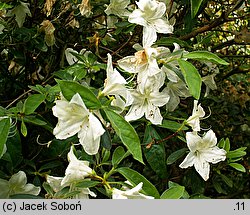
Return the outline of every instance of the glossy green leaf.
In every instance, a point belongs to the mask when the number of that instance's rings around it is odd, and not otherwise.
[[[246,151],[244,151],[248,148],[246,147],[242,147],[235,150],[231,151],[229,151],[226,155],[226,157],[230,159],[232,158],[236,158],[245,156],[246,155]]]
[[[191,17],[194,18],[199,10],[200,7],[203,0],[190,0],[191,4]]]
[[[110,121],[112,126],[117,134],[120,138],[123,143],[127,148],[134,158],[135,159],[142,163],[143,163],[141,147],[140,142],[138,135],[135,130],[130,123],[129,123],[121,116],[112,110],[107,108],[103,110],[105,111],[105,113]]]
[[[183,125],[175,121],[169,120],[163,120],[161,125],[158,126],[160,127],[169,129],[173,131],[176,131]],[[189,129],[185,126],[183,126],[182,130],[187,130]]]
[[[165,149],[163,145],[158,144],[156,145],[152,145],[149,149],[145,148],[144,150],[144,154],[146,158],[148,163],[149,163],[151,167],[157,174],[161,178],[166,178],[167,176],[167,169],[166,162]]]
[[[198,100],[200,96],[202,80],[200,75],[196,68],[190,63],[186,61],[179,59],[178,62],[182,71],[184,77],[188,87],[191,95],[196,99]]]
[[[230,163],[229,165],[235,169],[241,172],[246,172],[246,170],[244,166],[240,164],[236,163]]]
[[[27,135],[27,128],[23,120],[22,119],[21,126],[21,132],[24,137],[28,136]]]
[[[183,58],[194,59],[199,60],[203,60],[210,61],[214,63],[225,65],[229,65],[229,63],[217,56],[217,55],[207,51],[193,51],[195,52],[190,52],[186,54],[183,55]]]
[[[219,142],[218,145],[218,147],[223,149],[227,152],[229,152],[230,148],[230,143],[229,138],[225,138],[227,139],[225,141],[223,137]]]
[[[85,180],[84,180],[76,184],[76,187],[81,188],[87,188],[94,187],[102,182],[97,181],[93,181],[88,179]]]
[[[92,91],[85,86],[82,85],[76,82],[71,81],[57,80],[58,83],[63,94],[63,96],[69,101],[77,92],[81,96],[86,106],[91,109],[98,109],[101,107],[101,103],[100,102]]]
[[[185,155],[188,149],[187,148],[184,148],[180,149],[176,151],[169,155],[169,157],[167,159],[167,165],[168,165],[172,164]]]
[[[78,63],[79,64],[75,64],[66,68],[65,69],[54,72],[53,74],[58,77],[65,80],[71,80],[75,79],[79,80],[83,79],[86,75],[87,74],[86,67],[85,65]]]
[[[112,142],[111,137],[109,133],[106,129],[107,128],[104,128],[105,130],[104,134],[101,136],[101,140],[100,143],[101,141],[101,146],[108,150],[110,150],[112,146]]]
[[[127,151],[126,153],[122,146],[118,146],[115,150],[112,157],[112,165],[115,167],[125,158],[131,154],[131,153]]]
[[[163,145],[164,144],[152,144],[149,148],[145,147],[143,149],[144,154],[147,161],[152,169],[156,172],[158,176],[162,178],[166,178],[167,176],[167,171],[166,160],[165,149]],[[146,145],[147,145],[153,142],[152,141],[156,140],[160,140],[161,138],[155,129],[151,126],[147,126],[144,135],[144,139],[143,144]]]
[[[134,186],[138,185],[140,182],[144,182],[143,183],[142,191],[144,191],[146,195],[152,196],[158,199],[160,196],[158,191],[153,184],[149,181],[142,175],[136,171],[127,167],[123,167],[116,170],[121,174]]]
[[[11,123],[11,119],[9,118],[0,118],[0,157],[1,157],[4,147],[5,144],[7,140],[10,128]]]
[[[172,187],[164,191],[160,198],[163,199],[179,199],[183,196],[185,189],[185,187],[183,186],[176,186]]]
[[[41,125],[39,126],[45,125],[48,123],[46,122],[41,119],[40,119],[36,116],[31,115],[29,116],[25,116],[23,119],[23,121],[28,123],[32,123],[36,125]]]
[[[24,113],[27,115],[34,113],[34,112],[38,107],[45,99],[45,96],[42,94],[33,94],[35,95],[31,95],[25,100],[23,108],[24,108]]]
[[[225,183],[230,187],[233,187],[233,183],[232,179],[228,178],[226,175],[220,174],[220,176]]]
[[[174,44],[172,43],[176,43],[183,47],[190,47],[190,45],[186,42],[177,38],[171,37],[163,37],[161,38],[155,42],[156,45],[163,46],[169,46]]]

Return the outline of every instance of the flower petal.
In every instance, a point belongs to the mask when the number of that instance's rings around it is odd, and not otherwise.
[[[134,23],[139,25],[146,26],[147,26],[147,22],[143,17],[143,13],[140,9],[136,9],[129,15],[128,20],[128,22]]]
[[[190,167],[194,165],[195,158],[195,154],[193,152],[189,152],[188,154],[183,161],[179,166],[181,168],[186,168]]]
[[[147,26],[143,27],[143,38],[142,45],[143,43],[143,48],[146,48],[151,47],[153,43],[157,40],[157,34],[155,28],[149,25],[145,25]]]
[[[205,135],[203,138],[203,142],[205,143],[205,146],[203,147],[208,148],[216,146],[217,142],[217,139],[215,133],[211,130],[209,130]]]
[[[198,136],[196,132],[187,132],[186,135],[187,145],[190,151],[193,152],[194,152],[200,149],[202,144],[202,139],[199,135]]]
[[[102,125],[98,119],[91,113],[90,112],[88,123],[84,125],[83,126],[81,130],[79,131],[78,136],[80,140],[80,144],[82,145],[84,149],[87,154],[92,155],[97,154],[100,144],[100,138],[101,136],[105,131],[102,126]]]
[[[156,19],[151,21],[151,25],[152,25],[156,32],[160,33],[169,34],[173,33],[173,29],[174,30],[172,25],[170,25],[167,19]]]
[[[215,146],[214,147],[204,150],[200,150],[202,154],[202,157],[208,162],[210,162],[214,164],[220,162],[220,161],[224,161],[226,158],[226,154],[227,152],[223,149],[218,148],[220,147]]]
[[[162,124],[163,117],[161,116],[160,109],[152,104],[153,103],[148,103],[148,105],[146,107],[145,117],[153,124],[158,125]]]
[[[194,166],[196,170],[201,176],[205,181],[207,181],[209,177],[210,167],[209,163],[206,161],[205,161],[203,157],[198,155],[198,157],[197,155],[194,163]]]

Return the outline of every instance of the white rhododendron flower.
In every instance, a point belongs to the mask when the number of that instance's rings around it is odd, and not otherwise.
[[[167,87],[164,89],[165,93],[169,95],[171,97],[166,105],[166,110],[171,112],[175,110],[179,104],[180,102],[180,98],[186,98],[190,96],[189,90],[188,89],[186,85],[183,81],[179,79],[177,82],[173,82],[171,81],[167,83]]]
[[[157,61],[157,55],[163,50],[159,47],[160,48],[143,47],[142,49],[136,52],[134,56],[129,56],[125,57],[122,59],[117,61],[120,68],[121,68],[127,72],[132,73],[137,73],[137,81],[138,87],[141,93],[144,91],[147,86],[149,79],[154,76],[160,73],[163,73],[161,69],[159,67]]]
[[[79,188],[75,186],[76,183],[80,181],[93,174],[93,170],[89,167],[89,163],[88,161],[78,160],[74,154],[73,150],[73,146],[72,145],[68,155],[69,164],[65,172],[65,176],[63,177],[56,177],[48,175],[47,174],[46,179],[49,184],[56,193],[65,187],[69,186],[70,187],[70,191],[79,191],[79,193],[74,196],[74,198],[79,199],[88,199],[90,194],[92,197],[96,197],[96,194],[93,192],[88,188]]]
[[[76,93],[69,102],[63,98],[55,102],[56,104],[52,109],[54,116],[58,117],[58,122],[56,126],[53,131],[53,133],[57,139],[67,139],[67,138],[78,134],[79,141],[82,146],[86,152],[90,155],[97,154],[100,144],[100,137],[105,131],[97,117],[94,116],[86,107],[80,95]]]
[[[33,186],[35,185],[28,183],[27,185],[27,178],[25,172],[21,171],[19,171],[19,172],[13,175],[12,176],[9,180],[9,181],[2,179],[0,179],[0,199],[8,198],[12,195],[19,194],[25,194],[38,195],[40,192],[41,188],[39,187]]]
[[[121,190],[114,188],[112,190],[112,199],[154,199],[154,197],[145,195],[139,192],[142,190],[143,183],[141,182],[135,187],[131,189],[130,189],[127,187],[121,187],[125,190]]]
[[[209,163],[213,163],[213,164],[217,163],[226,159],[226,151],[216,146],[217,142],[217,139],[214,132],[210,130],[202,137],[196,134],[198,133],[196,132],[187,132],[186,135],[187,145],[190,151],[184,160],[180,165],[181,168],[186,168],[190,167],[194,165],[194,166],[196,170],[201,176],[205,181],[207,181],[209,177],[210,167]]]
[[[129,110],[125,118],[127,121],[136,120],[140,118],[145,114],[145,117],[154,124],[161,124],[163,119],[161,115],[159,107],[163,106],[167,103],[169,99],[169,95],[164,92],[155,91],[149,88],[147,90],[146,88],[144,93],[139,92],[141,91],[135,90],[131,91],[131,93],[134,99],[132,105]]]
[[[130,0],[110,0],[110,4],[107,7],[105,11],[106,14],[108,15],[112,14],[116,15],[120,17],[125,17],[130,15],[130,12],[126,9],[128,5],[129,3],[130,5]]]
[[[200,119],[204,117],[205,115],[205,113],[202,107],[201,108],[201,104],[198,105],[198,101],[196,100],[194,100],[194,105],[192,113],[192,115],[187,119],[186,123],[190,126],[192,127],[193,131],[200,131]]]
[[[89,188],[79,188],[75,186],[76,183],[82,180],[91,175],[92,175],[93,171],[89,166],[89,162],[87,161],[78,160],[74,154],[73,151],[73,146],[72,146],[68,155],[69,164],[65,172],[65,176],[63,177],[56,177],[48,175],[47,174],[46,179],[49,184],[55,192],[58,192],[65,187],[69,186],[70,187],[70,191],[79,191],[79,193],[74,196],[74,198],[81,199],[88,199],[90,194],[92,197],[96,197],[95,193],[89,190]]]
[[[73,151],[73,147],[72,145],[70,151],[68,154],[68,158],[69,164],[65,172],[65,176],[60,184],[65,185],[82,180],[86,177],[87,177],[93,174],[93,170],[89,167],[89,163],[88,161],[78,160],[74,154]]]
[[[62,184],[62,179],[63,181],[64,177],[56,177],[48,175],[47,174],[46,179],[48,184],[50,185],[54,192],[58,192],[64,188],[64,187],[69,186],[70,186],[70,191],[79,191],[79,193],[74,196],[73,197],[73,198],[78,199],[89,199],[89,195],[93,197],[97,197],[95,196],[97,195],[88,188],[83,188],[75,187],[75,183],[73,182],[70,184]]]
[[[146,41],[148,42],[151,41],[152,43],[156,41],[157,39],[157,32],[160,33],[165,33],[163,34],[172,33],[173,31],[173,26],[169,24],[169,23],[166,17],[164,17],[166,12],[166,6],[163,2],[159,2],[155,0],[140,0],[136,3],[139,9],[135,9],[129,16],[128,21],[143,26],[143,42],[145,46],[147,44]]]
[[[129,91],[125,86],[126,83],[127,85],[127,82],[123,76],[115,69],[113,69],[112,62],[112,58],[110,54],[108,54],[107,70],[107,77],[104,84],[104,88],[102,92],[102,93],[104,96],[108,96],[112,95],[116,97],[115,98],[112,102],[111,105],[120,107],[122,111],[125,107],[125,106],[129,106],[132,102],[133,99],[130,92]]]

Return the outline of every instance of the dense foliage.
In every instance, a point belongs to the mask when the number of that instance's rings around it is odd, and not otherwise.
[[[249,59],[250,53],[249,6],[246,0],[215,1],[203,0],[142,0],[138,1],[120,0],[45,0],[6,0],[0,2],[0,185],[1,189],[0,198],[28,198],[82,198],[118,198],[124,197],[145,198],[249,198],[249,179],[250,113],[250,86]],[[217,154],[210,162],[210,172],[201,173],[197,170],[206,168],[183,164],[195,139],[197,146],[194,156],[202,156],[204,148],[216,150]],[[32,190],[27,193],[27,181],[32,184]],[[22,189],[11,189],[19,183]],[[161,15],[154,12],[166,8]],[[160,9],[155,9],[156,5],[166,5]],[[140,108],[141,112],[137,118],[136,113]],[[134,192],[128,192],[134,187]],[[94,145],[88,145],[93,141]]]

